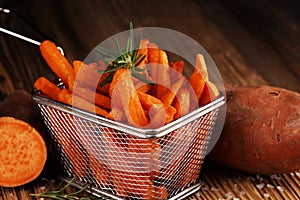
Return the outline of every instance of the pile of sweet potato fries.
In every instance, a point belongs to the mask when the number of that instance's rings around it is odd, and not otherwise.
[[[79,60],[74,60],[72,64],[62,55],[53,42],[47,40],[41,43],[40,50],[44,59],[52,70],[64,84],[63,88],[59,87],[45,77],[41,77],[36,80],[34,84],[35,89],[39,90],[50,99],[82,109],[116,121],[127,123],[133,126],[145,128],[156,128],[164,125],[194,110],[200,106],[204,105],[217,98],[220,94],[217,88],[209,79],[206,65],[203,54],[197,54],[193,72],[189,77],[183,75],[184,65],[184,61],[169,62],[167,54],[164,50],[159,49],[157,44],[151,42],[147,39],[141,39],[139,46],[138,53],[143,55],[143,59],[137,67],[141,69],[140,74],[144,76],[150,82],[144,82],[132,76],[130,69],[125,67],[117,69],[114,74],[111,81],[103,85],[103,81],[108,78],[109,73],[99,73],[101,70],[105,72],[107,66],[102,60],[97,63],[90,63],[86,64]]]

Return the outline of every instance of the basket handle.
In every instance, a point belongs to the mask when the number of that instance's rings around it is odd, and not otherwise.
[[[0,11],[1,13],[8,14],[16,18],[21,21],[27,25],[36,32],[40,35],[46,38],[50,38],[47,35],[42,32],[37,28],[28,20],[21,15],[16,12],[11,10],[7,8],[4,8],[0,6]],[[2,32],[15,37],[17,38],[28,42],[39,46],[42,43],[40,42],[23,35],[7,29],[0,26],[0,32]],[[56,48],[58,48],[62,55],[64,55],[64,53],[63,49],[59,46]]]

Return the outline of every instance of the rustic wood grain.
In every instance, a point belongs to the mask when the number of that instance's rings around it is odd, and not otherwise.
[[[188,0],[168,1],[154,0],[150,1],[126,0],[111,1],[107,0],[96,1],[90,0],[83,1],[35,0],[29,2],[25,0],[15,1],[3,0],[0,5],[13,9],[29,20],[45,34],[63,48],[69,60],[83,59],[93,47],[110,36],[128,29],[129,22],[132,21],[136,27],[155,26],[173,29],[188,35],[203,45],[215,61],[226,84],[250,85],[267,84],[282,87],[300,92],[300,10],[297,1],[262,0],[257,1],[219,0]],[[191,200],[202,199],[228,199],[232,198],[247,199],[300,199],[300,181],[299,172],[295,172],[273,176],[255,176],[222,167],[209,162],[205,162],[201,175],[203,186],[199,192],[187,198]],[[0,33],[0,101],[6,95],[17,89],[24,89],[30,92],[35,79],[40,76],[46,76],[51,79],[55,77],[41,57],[37,46],[28,43],[4,34]],[[0,188],[0,200],[21,200],[32,199],[30,193],[36,193],[55,188],[60,180],[45,171],[40,178],[33,182],[24,186],[15,188]],[[7,15],[0,13],[0,25],[24,34],[40,41],[46,39],[22,23]],[[257,185],[262,183],[266,184],[262,189],[258,189]],[[279,191],[281,186],[284,191]],[[72,186],[69,190],[75,190]]]

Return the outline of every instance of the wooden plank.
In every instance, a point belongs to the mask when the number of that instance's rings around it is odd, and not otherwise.
[[[246,61],[248,67],[256,69],[269,83],[275,86],[284,87],[288,89],[299,91],[299,56],[293,56],[291,59],[290,52],[295,52],[297,55],[297,50],[295,48],[283,47],[282,43],[288,45],[297,44],[299,40],[295,33],[294,34],[283,30],[287,30],[277,22],[270,13],[264,10],[268,8],[268,4],[263,6],[259,3],[246,1],[233,1],[229,4],[223,3],[223,4],[216,1],[210,1],[207,3],[203,4],[203,8],[206,12],[208,16],[222,31],[230,42],[238,51]]]

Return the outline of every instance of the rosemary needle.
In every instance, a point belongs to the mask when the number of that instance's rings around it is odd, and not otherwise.
[[[107,197],[97,197],[93,196],[87,197],[79,197],[76,195],[80,194],[86,190],[89,186],[87,185],[81,189],[71,193],[65,193],[64,191],[71,185],[74,180],[73,178],[72,180],[68,182],[65,186],[60,189],[51,191],[48,191],[36,194],[31,194],[31,196],[38,198],[48,198],[60,200],[106,200],[109,198]]]
[[[101,84],[100,82],[100,86],[104,86],[106,83],[110,83],[114,74],[118,69],[123,68],[124,68],[130,71],[132,76],[138,79],[143,82],[150,84],[154,84],[154,83],[146,78],[142,73],[145,69],[140,68],[138,67],[141,62],[146,58],[146,55],[140,54],[138,53],[138,49],[140,42],[141,36],[140,34],[136,44],[135,46],[133,27],[132,23],[130,23],[130,29],[129,36],[124,49],[122,53],[118,40],[116,40],[116,52],[107,49],[100,46],[99,46],[95,48],[98,52],[100,54],[104,57],[103,61],[108,65],[107,69],[103,70],[99,70],[98,72],[102,74],[107,73],[109,73],[109,75]]]

